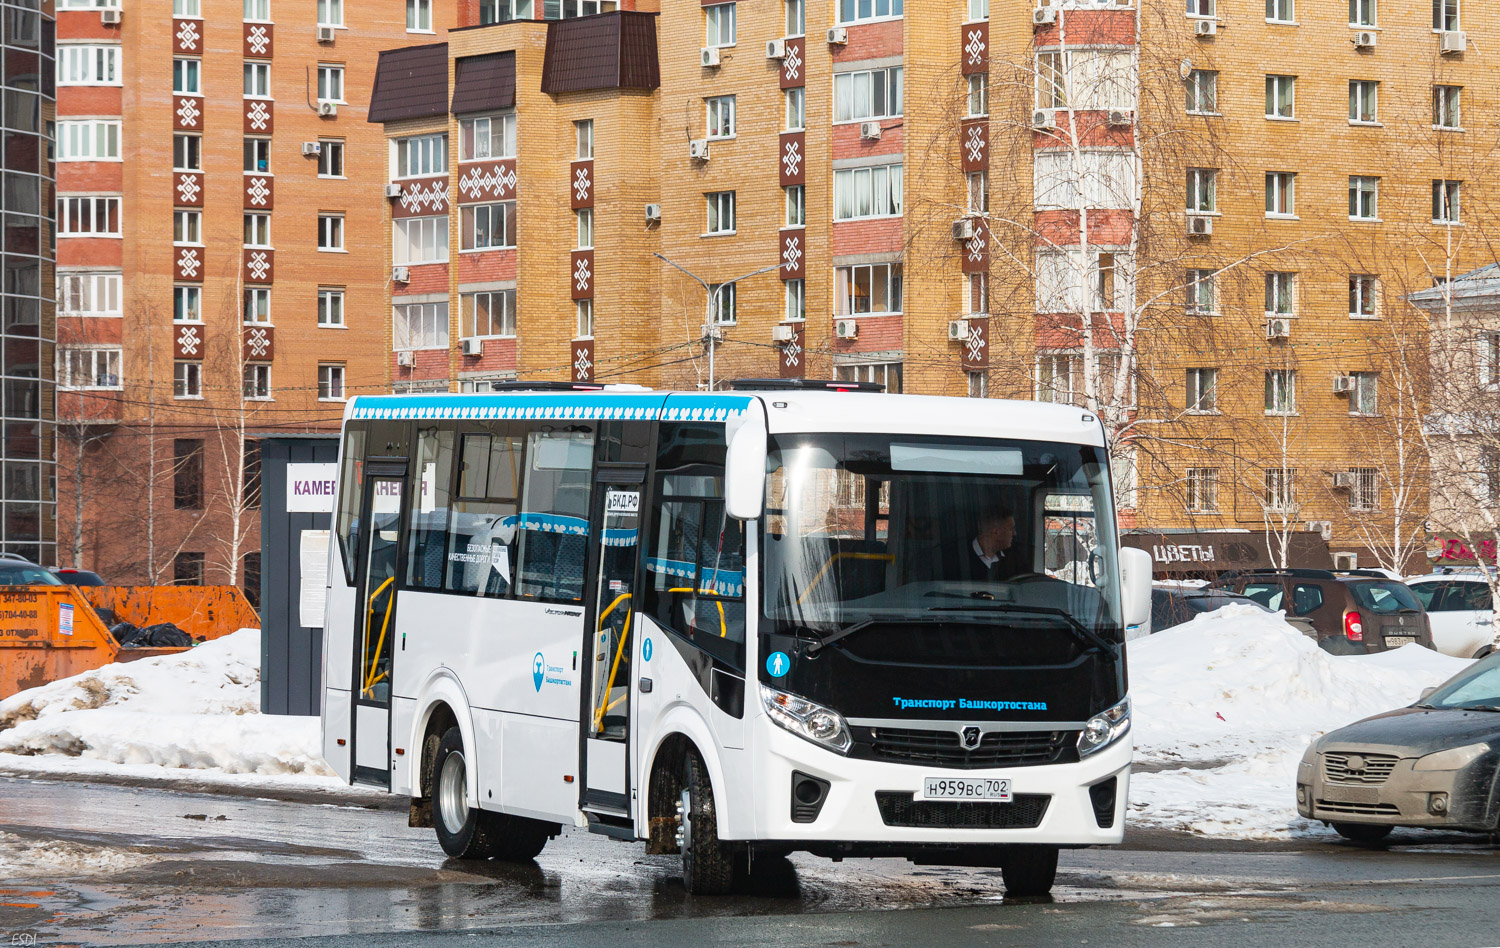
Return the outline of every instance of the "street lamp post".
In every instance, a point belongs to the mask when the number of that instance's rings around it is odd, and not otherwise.
[[[720,303],[719,293],[726,287],[734,285],[751,277],[779,269],[781,265],[779,262],[770,266],[760,268],[714,286],[680,264],[657,252],[651,252],[654,256],[688,276],[703,287],[707,295],[705,318],[705,323],[702,328],[703,334],[701,341],[708,343],[709,365],[709,390],[714,391],[716,384],[715,366],[716,346],[719,331],[718,318]]]

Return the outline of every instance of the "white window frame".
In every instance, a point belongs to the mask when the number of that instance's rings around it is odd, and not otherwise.
[[[1349,121],[1351,125],[1360,125],[1377,126],[1381,124],[1379,116],[1379,92],[1380,82],[1375,80],[1350,79],[1349,84]],[[1362,117],[1368,113],[1369,118]]]
[[[120,45],[61,43],[56,48],[56,85],[61,86],[123,86],[123,53]]]
[[[1349,274],[1349,317],[1353,319],[1380,319],[1380,282],[1377,275],[1369,274]],[[1361,312],[1357,308],[1368,295],[1372,311],[1368,313]]]
[[[708,192],[704,193],[706,212],[704,237],[732,235],[736,233],[736,191]]]
[[[270,22],[270,0],[243,0],[243,21],[248,22]]]
[[[862,317],[902,315],[904,305],[904,268],[900,260],[881,263],[848,265],[835,268],[834,302],[836,315],[840,317]],[[877,281],[883,285],[884,309],[875,309]],[[862,301],[859,292],[862,276],[868,290]]]
[[[1269,512],[1290,512],[1296,509],[1296,490],[1295,469],[1289,467],[1265,468],[1263,477],[1264,493],[1264,504]]]
[[[838,72],[834,74],[834,125],[901,117],[904,113],[904,66],[897,65],[875,69]]]
[[[203,68],[202,59],[195,57],[173,57],[172,95],[202,96],[202,72]]]
[[[900,218],[903,213],[904,196],[903,163],[895,163],[847,169],[835,169],[834,174],[834,221],[843,221],[888,218]]]
[[[1358,371],[1350,373],[1351,386],[1348,398],[1349,415],[1359,417],[1375,417],[1379,415],[1379,373],[1374,371]]]
[[[805,185],[784,186],[784,227],[806,227]]]
[[[201,0],[174,0],[173,7],[173,17],[182,18],[201,19]],[[102,6],[118,6],[120,0],[95,0],[96,4]]]
[[[202,139],[201,134],[193,133],[175,132],[173,136],[173,170],[180,172],[201,172],[203,164]],[[191,150],[194,154],[190,156],[179,155],[179,142],[192,141],[197,145],[184,150]],[[193,157],[196,162],[178,162],[181,157]]]
[[[1187,315],[1200,316],[1210,316],[1217,315],[1217,270],[1198,268],[1187,270],[1184,283],[1186,294],[1185,311]],[[1207,304],[1205,309],[1205,296]]]
[[[1371,512],[1380,510],[1380,482],[1379,469],[1375,467],[1359,467],[1348,470],[1354,480],[1349,497],[1349,507],[1351,511]]]
[[[80,345],[76,346],[59,346],[57,352],[57,382],[59,390],[82,391],[123,391],[123,347],[115,345],[104,346]],[[87,366],[74,366],[74,356],[86,357]],[[100,385],[101,369],[106,381]],[[75,368],[83,368],[83,372],[74,372]]]
[[[903,388],[904,363],[899,361],[882,361],[880,362],[851,362],[834,365],[835,379],[842,381],[876,382],[882,385],[887,394],[900,394]]]
[[[120,149],[121,123],[120,119],[86,119],[82,120],[59,120],[56,127],[57,161],[62,162],[87,161],[121,161]]]
[[[424,350],[445,350],[449,348],[449,321],[447,300],[429,302],[393,303],[393,348],[397,351]],[[414,315],[420,324],[414,333],[412,325]]]
[[[988,177],[987,171],[976,171],[966,174],[966,212],[972,215],[987,216],[989,212]]]
[[[1219,511],[1218,468],[1199,468],[1186,468],[1184,479],[1185,491],[1184,506],[1188,513],[1214,513]]]
[[[475,291],[460,294],[461,311],[460,328],[461,338],[516,338],[517,315],[516,310],[517,291],[513,288],[508,289]],[[487,304],[487,326],[479,327],[477,303],[480,297],[485,297]],[[498,298],[501,302],[501,312],[497,318],[494,304]],[[478,332],[482,327],[486,332]]]
[[[1267,317],[1284,318],[1295,318],[1297,311],[1297,272],[1273,271],[1265,273],[1265,307],[1264,312]]]
[[[785,36],[789,38],[805,35],[806,27],[806,19],[805,0],[785,0]]]
[[[1443,32],[1458,31],[1462,29],[1461,20],[1461,5],[1460,0],[1433,0],[1433,15],[1432,28],[1434,32]]]
[[[588,339],[593,338],[595,331],[595,317],[594,300],[590,298],[574,300],[575,308],[575,339]]]
[[[576,237],[575,249],[581,250],[594,249],[594,208],[580,208],[575,211]]]
[[[347,328],[345,317],[346,289],[342,287],[318,287],[317,327],[322,328]]]
[[[507,159],[516,157],[517,116],[514,111],[459,120],[459,161]],[[497,147],[496,140],[497,125],[499,134]]]
[[[1298,117],[1296,111],[1296,76],[1279,74],[1267,74],[1265,78],[1266,92],[1266,101],[1265,118],[1272,121],[1296,121]]]
[[[1433,86],[1434,110],[1434,129],[1449,131],[1463,131],[1462,108],[1462,86],[1446,85],[1439,84]],[[1453,118],[1453,124],[1444,124],[1449,115]]]
[[[243,366],[242,381],[242,399],[248,401],[274,401],[271,380],[271,372],[272,366],[268,363],[247,363]]]
[[[1216,5],[1216,0],[1186,0],[1186,15],[1191,18],[1216,18],[1217,14]]]
[[[988,101],[987,97],[988,73],[976,73],[967,76],[966,117],[983,117],[988,115]]]
[[[987,21],[989,18],[989,0],[968,0],[968,18],[965,22],[976,22]]]
[[[1298,414],[1296,393],[1297,385],[1297,370],[1285,369],[1266,369],[1264,375],[1265,379],[1264,396],[1264,414],[1271,416],[1293,416]]]
[[[122,198],[118,195],[59,195],[57,213],[57,237],[81,237],[118,238],[122,236]],[[88,202],[90,221],[98,219],[102,210],[104,219],[114,218],[116,230],[92,230],[86,231],[73,229],[77,222],[76,218],[81,218],[84,202]]]
[[[498,250],[515,249],[517,234],[517,202],[513,200],[461,206],[459,210],[460,253],[484,252]],[[489,240],[481,246],[476,238],[481,217],[485,218]],[[502,226],[498,229],[501,242],[494,242],[497,235],[496,221],[497,216]]]
[[[1373,28],[1378,27],[1378,0],[1349,0],[1349,25],[1354,28]]]
[[[344,17],[343,0],[317,0],[317,24],[321,27],[345,28]]]
[[[243,246],[247,248],[268,249],[273,248],[271,233],[271,215],[266,212],[244,212],[243,217]]]
[[[1186,174],[1185,199],[1187,214],[1192,215],[1219,215],[1217,207],[1217,176],[1220,169],[1200,168],[1188,168]]]
[[[1450,179],[1432,179],[1432,208],[1433,212],[1432,223],[1445,226],[1462,225],[1462,181]]]
[[[594,156],[594,121],[590,119],[574,121],[576,147],[575,152],[575,160],[591,160]]]
[[[347,400],[347,392],[345,386],[346,365],[342,363],[318,363],[318,400],[328,402],[343,402]]]
[[[447,136],[444,132],[392,139],[391,164],[391,180],[443,175],[448,173],[447,154]]]
[[[1217,367],[1190,367],[1186,369],[1185,382],[1185,413],[1196,415],[1219,414],[1217,399],[1218,391],[1218,375],[1219,371]]]
[[[1217,103],[1217,80],[1220,73],[1216,70],[1193,69],[1185,81],[1185,109],[1188,114],[1216,116],[1220,114]]]
[[[1349,199],[1349,220],[1354,221],[1379,221],[1379,186],[1380,180],[1379,176],[1357,175],[1350,175],[1348,179]]]
[[[176,284],[173,288],[173,324],[203,324],[202,289],[200,285]],[[179,308],[187,314],[181,318],[178,317]],[[178,305],[179,300],[185,301],[183,307]]]
[[[173,210],[173,246],[203,246],[202,210],[196,209],[185,209],[179,208]]]
[[[805,112],[805,87],[795,87],[784,90],[784,131],[804,131],[806,127]]]
[[[245,60],[242,65],[242,99],[272,99],[270,83],[271,79],[271,63],[267,61]]]
[[[267,287],[246,286],[243,293],[242,308],[242,325],[272,325],[271,304],[271,289]]]
[[[702,7],[705,19],[705,47],[716,48],[734,47],[737,43],[737,4],[733,2],[710,5]]]
[[[242,164],[246,162],[244,153],[247,148],[250,150],[249,163],[256,167],[243,167],[243,171],[248,174],[271,174],[270,166],[271,162],[270,138],[262,137],[247,136],[242,139]],[[263,159],[265,167],[258,167]]]
[[[1295,0],[1265,0],[1266,14],[1265,20],[1269,23],[1283,25],[1296,25],[1296,19]]]
[[[1265,175],[1266,199],[1266,207],[1265,216],[1270,219],[1296,219],[1296,172],[1267,171]]]
[[[57,312],[60,317],[86,316],[91,317],[123,317],[123,271],[59,270],[57,277]]]
[[[837,8],[838,23],[842,25],[878,22],[900,19],[904,16],[904,0],[839,0]]]
[[[329,102],[337,104],[345,104],[344,94],[345,90],[345,65],[333,63],[318,63],[317,68],[317,100],[321,102]]]
[[[736,138],[736,97],[732,95],[705,97],[705,137],[714,140]]]
[[[785,298],[783,320],[789,322],[805,322],[806,314],[805,281],[799,279],[784,281],[784,294]]]
[[[340,253],[347,252],[345,245],[345,214],[341,212],[320,212],[318,216],[318,251]]]
[[[737,324],[737,283],[732,282],[724,284],[710,284],[708,290],[713,298],[714,307],[713,314],[714,325],[721,326],[732,326]]]
[[[404,218],[393,221],[393,264],[398,265],[419,265],[449,262],[448,215],[437,216]],[[422,256],[415,257],[410,253],[414,235]],[[435,256],[425,256],[429,251]],[[413,229],[421,232],[413,235]]]
[[[199,400],[203,399],[202,388],[202,361],[179,360],[174,362],[174,399],[187,400]]]
[[[318,177],[326,179],[345,179],[346,144],[345,139],[319,139],[320,148],[318,158]],[[338,174],[329,173],[326,169],[332,168],[334,154],[337,154]]]
[[[433,7],[432,0],[406,0],[406,33],[433,33]]]

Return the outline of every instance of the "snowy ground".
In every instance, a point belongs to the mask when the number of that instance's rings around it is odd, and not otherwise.
[[[1328,832],[1296,817],[1292,795],[1296,766],[1308,743],[1317,735],[1371,714],[1412,702],[1423,688],[1443,681],[1468,663],[1412,645],[1390,653],[1353,657],[1332,657],[1278,617],[1248,606],[1232,606],[1128,645],[1137,762],[1162,770],[1132,776],[1131,823],[1235,838],[1282,838]],[[259,631],[249,628],[177,655],[110,666],[13,696],[0,703],[0,772],[110,774],[149,782],[182,775],[200,783],[296,788],[339,792],[346,788],[320,758],[318,719],[259,714]]]

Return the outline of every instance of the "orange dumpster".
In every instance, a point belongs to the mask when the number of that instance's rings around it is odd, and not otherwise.
[[[238,587],[225,585],[211,586],[167,585],[163,586],[107,586],[79,587],[79,592],[98,610],[111,610],[118,619],[141,627],[170,622],[195,639],[211,640],[239,629],[259,626],[259,617]]]

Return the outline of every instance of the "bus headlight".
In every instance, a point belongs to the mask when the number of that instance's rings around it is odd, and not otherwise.
[[[1126,697],[1110,708],[1090,718],[1081,732],[1077,744],[1080,757],[1084,757],[1113,743],[1129,731],[1130,723],[1130,699]]]
[[[763,705],[768,715],[776,724],[798,736],[841,753],[846,752],[853,742],[843,717],[836,712],[804,698],[760,684],[760,689]]]

